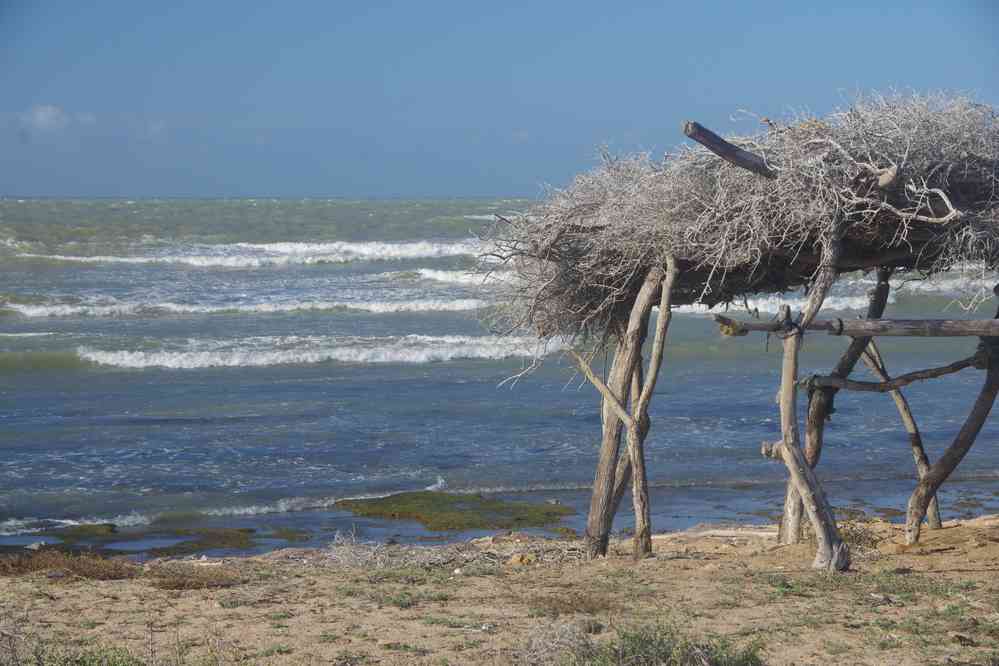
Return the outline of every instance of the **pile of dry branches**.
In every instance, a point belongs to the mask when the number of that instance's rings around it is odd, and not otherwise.
[[[729,164],[700,146],[683,149],[657,163],[645,155],[606,159],[594,170],[580,175],[565,189],[553,190],[525,215],[499,222],[492,233],[491,269],[500,261],[516,275],[505,281],[500,316],[506,326],[531,329],[542,338],[594,338],[599,342],[618,335],[647,272],[673,256],[680,268],[672,303],[716,305],[754,294],[782,292],[810,284],[823,260],[821,249],[831,237],[842,239],[838,273],[886,265],[919,276],[971,265],[981,273],[999,267],[999,119],[995,109],[964,97],[895,95],[860,98],[848,109],[823,118],[797,118],[785,125],[769,123],[761,134],[729,141],[763,158],[775,177],[766,178]]]

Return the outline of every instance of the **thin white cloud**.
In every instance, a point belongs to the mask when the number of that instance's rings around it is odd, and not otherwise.
[[[22,123],[29,129],[40,132],[46,132],[62,130],[70,124],[72,119],[62,108],[54,105],[36,105],[21,115]]]

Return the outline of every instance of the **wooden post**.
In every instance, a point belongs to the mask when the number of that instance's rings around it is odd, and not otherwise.
[[[908,433],[911,449],[917,472],[917,476],[920,480],[928,473],[930,465],[924,449],[920,432],[907,400],[901,390],[897,389],[889,392],[895,403],[904,427]],[[868,367],[881,381],[888,382],[890,378],[876,343],[872,338],[863,356],[863,360]],[[942,529],[942,523],[939,511],[938,499],[935,494],[931,499],[927,511],[927,524],[932,529]]]
[[[906,520],[906,543],[910,545],[918,543],[922,522],[930,502],[942,484],[951,474],[971,448],[991,410],[999,390],[999,337],[983,337],[980,346],[986,357],[987,374],[984,384],[965,422],[952,443],[937,462],[932,465],[924,476],[920,478],[908,504]],[[992,290],[999,299],[999,284]],[[999,321],[999,310],[994,320]]]
[[[930,501],[935,495],[942,483],[946,480],[970,449],[989,414],[999,391],[999,351],[994,351],[990,354],[986,380],[969,415],[953,442],[938,461],[930,467],[926,474],[919,480],[908,504],[906,523],[906,543],[911,545],[918,542],[922,523]]]
[[[810,393],[805,428],[805,457],[810,467],[815,468],[819,461],[824,440],[824,428],[833,411],[834,401],[838,389],[830,387],[815,390]],[[800,498],[793,484],[788,484],[786,494],[784,511],[778,535],[780,543],[797,543],[800,539],[800,523],[803,509]],[[879,268],[877,274],[877,285],[870,293],[866,319],[878,319],[883,315],[888,299],[892,269]],[[850,343],[830,375],[846,378],[849,376],[863,353],[870,338],[854,338]]]
[[[802,332],[802,327],[809,326],[820,311],[826,296],[837,278],[836,266],[842,251],[842,241],[838,232],[835,237],[827,241],[823,246],[821,263],[809,292],[809,297],[796,328],[799,348]],[[803,504],[793,484],[789,481],[785,496],[785,504],[778,532],[778,542],[784,544],[797,543],[800,539]],[[795,356],[795,369],[797,364],[797,350]],[[797,419],[795,415],[795,429],[797,432]]]
[[[635,516],[634,553],[635,560],[652,555],[650,508],[644,451],[644,442],[649,429],[648,407],[660,373],[666,338],[671,319],[672,295],[673,287],[678,271],[676,264],[672,257],[667,257],[665,274],[661,283],[659,308],[648,368],[643,383],[640,362],[634,371],[632,388],[632,421],[628,425],[628,441],[632,472],[632,494]]]
[[[621,421],[605,395],[602,407],[602,440],[593,487],[585,537],[585,543],[588,557],[606,556],[613,517],[611,510],[620,445]],[[663,276],[662,269],[652,269],[647,275],[640,289],[630,315],[626,330],[619,340],[609,374],[607,384],[612,396],[624,402],[647,333],[648,319]]]
[[[782,438],[780,453],[793,483],[797,489],[814,530],[817,542],[817,553],[812,567],[832,571],[843,571],[850,565],[849,548],[840,537],[831,508],[812,469],[808,464],[801,448],[796,408],[798,360],[802,335],[800,329],[792,328],[789,308],[783,305],[780,317],[784,324],[786,332],[783,342],[783,358],[779,398]]]

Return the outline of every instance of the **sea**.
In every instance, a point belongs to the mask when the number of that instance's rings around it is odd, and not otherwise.
[[[573,371],[558,341],[542,347],[530,335],[492,332],[485,323],[505,267],[488,278],[475,271],[478,256],[489,250],[482,234],[496,219],[528,210],[528,200],[162,199],[81,200],[0,198],[0,546],[32,543],[53,527],[110,522],[122,529],[147,529],[169,518],[174,525],[247,527],[262,535],[295,528],[317,547],[346,532],[366,540],[464,539],[479,533],[432,534],[413,522],[359,518],[334,506],[337,500],[429,489],[566,505],[578,511],[561,525],[583,528],[600,437],[599,395]],[[780,464],[760,456],[760,443],[778,437],[779,342],[761,335],[722,338],[706,309],[690,306],[676,309],[663,369],[651,406],[652,428],[647,444],[654,531],[680,530],[698,524],[764,523],[780,510],[787,474]],[[916,476],[907,439],[891,399],[884,394],[839,394],[818,474],[833,505],[898,520]],[[905,388],[933,461],[956,434],[983,380],[981,371],[971,370]],[[993,414],[972,450],[940,495],[944,517],[999,511],[999,419]],[[976,312],[961,308],[969,288],[991,290],[992,280],[955,272],[930,281],[898,280],[888,316],[993,317],[997,304],[989,297]],[[973,352],[977,339],[883,339],[880,346],[890,372],[896,374],[955,361]],[[858,274],[842,278],[826,308],[841,317],[861,316],[873,276]],[[848,340],[812,333],[803,344],[803,374],[828,372]],[[768,318],[783,302],[801,308],[801,292],[730,306],[735,315],[749,308]],[[627,531],[633,519],[626,500],[614,528]],[[512,382],[536,354],[543,356],[542,366]],[[282,545],[279,539],[261,538],[257,551]]]

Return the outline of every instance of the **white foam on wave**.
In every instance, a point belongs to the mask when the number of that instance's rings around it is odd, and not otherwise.
[[[47,530],[85,525],[111,523],[119,527],[128,527],[146,525],[151,524],[151,518],[136,511],[131,513],[107,517],[90,517],[73,519],[14,518],[0,521],[0,536],[10,536],[35,533]]]
[[[782,305],[787,305],[794,311],[803,309],[807,302],[807,297],[786,295],[775,295],[747,299],[745,305],[741,302],[734,302],[729,306],[729,310],[744,311],[747,307],[749,311],[757,310],[768,313],[777,313]],[[869,300],[867,296],[830,296],[825,299],[823,306],[823,311],[861,311],[866,310]],[[694,304],[676,307],[673,311],[678,313],[697,314],[715,313],[724,311],[725,306],[719,305],[712,308],[699,304]],[[895,303],[895,295],[891,294],[889,298],[889,303]]]
[[[468,271],[425,269],[419,269],[417,271],[421,278],[434,281],[454,284],[485,285],[500,280],[496,273],[489,274],[485,274]]]
[[[26,332],[22,333],[0,333],[0,337],[41,337],[45,336],[58,335],[58,333],[54,332]]]
[[[376,260],[418,258],[433,258],[472,255],[476,255],[482,252],[483,246],[476,238],[457,241],[426,241],[392,242],[377,241],[357,242],[338,241],[328,242],[285,242],[263,243],[236,243],[233,247],[251,249],[279,255],[292,256],[308,256],[341,257],[343,261],[361,260]]]
[[[20,258],[95,264],[175,264],[206,268],[254,268],[331,263],[346,263],[356,261],[386,261],[404,259],[433,258],[480,255],[484,250],[483,244],[475,238],[457,241],[369,242],[302,242],[244,243],[217,245],[197,245],[188,247],[186,252],[139,256],[42,254],[24,252],[14,255]]]
[[[294,364],[312,364],[330,362],[359,364],[443,362],[458,359],[489,359],[496,360],[514,357],[532,357],[554,350],[552,346],[541,350],[535,338],[487,336],[434,336],[408,335],[403,337],[361,338],[313,337],[309,338],[256,338],[228,341],[193,341],[187,349],[150,351],[116,350],[103,350],[87,347],[77,348],[77,355],[85,361],[113,367],[139,369],[147,368],[188,369],[232,367],[257,367]]]
[[[451,312],[472,311],[488,307],[490,302],[480,299],[413,299],[404,301],[322,301],[298,300],[255,303],[225,303],[212,305],[185,304],[171,302],[151,303],[110,302],[91,304],[59,304],[41,305],[7,304],[3,306],[27,317],[118,317],[163,314],[215,314],[228,313],[251,314],[284,313],[301,311],[353,310],[380,314],[414,312]]]

